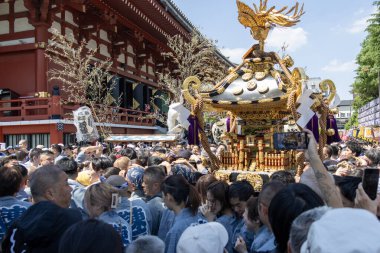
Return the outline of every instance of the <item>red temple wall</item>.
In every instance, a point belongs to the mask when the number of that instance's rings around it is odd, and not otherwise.
[[[36,83],[35,60],[35,56],[34,51],[19,51],[10,53],[0,54],[0,88],[8,88],[12,90],[22,96],[35,94],[36,86],[35,88]]]

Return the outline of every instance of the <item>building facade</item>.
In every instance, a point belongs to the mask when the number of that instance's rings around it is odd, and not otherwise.
[[[152,134],[156,129],[155,119],[144,117],[152,112],[144,106],[150,103],[151,97],[164,92],[157,84],[157,72],[171,71],[174,66],[160,55],[170,49],[166,45],[167,37],[179,34],[187,38],[193,27],[180,10],[169,0],[43,0],[39,1],[29,0],[0,0],[0,142],[5,142],[9,145],[16,144],[21,137],[28,139],[31,145],[72,142],[75,129],[71,122],[64,115],[76,108],[61,105],[59,92],[53,92],[53,87],[60,84],[56,82],[48,81],[47,72],[53,66],[45,57],[46,46],[54,28],[65,36],[71,36],[76,43],[84,39],[88,42],[88,48],[97,49],[96,59],[110,58],[113,63],[111,71],[119,77],[115,96],[121,95],[121,106],[117,122],[112,125],[113,133],[124,134],[137,133]],[[222,61],[229,61],[217,52]]]
[[[336,116],[337,123],[338,129],[344,129],[345,124],[346,124],[352,115],[354,110],[353,107],[353,100],[342,100],[338,106],[337,107],[339,111],[339,112]]]

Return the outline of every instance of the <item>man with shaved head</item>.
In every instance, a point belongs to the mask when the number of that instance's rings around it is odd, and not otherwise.
[[[82,219],[80,212],[78,210],[68,209],[71,198],[71,188],[68,184],[68,177],[58,166],[50,165],[40,167],[30,175],[29,183],[34,203],[24,214],[24,215],[9,228],[3,243],[2,248],[4,252],[10,252],[10,248],[16,252],[22,252],[27,249],[33,252],[57,252],[61,235],[65,232],[68,227]]]

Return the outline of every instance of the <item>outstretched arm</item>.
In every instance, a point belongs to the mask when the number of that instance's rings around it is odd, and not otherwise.
[[[317,180],[320,189],[323,195],[324,200],[328,206],[335,208],[343,207],[341,196],[335,186],[334,180],[328,172],[319,156],[317,148],[317,143],[312,132],[308,129],[304,129],[308,136],[309,140],[308,148],[306,152],[306,158],[309,158],[310,164],[313,170]]]

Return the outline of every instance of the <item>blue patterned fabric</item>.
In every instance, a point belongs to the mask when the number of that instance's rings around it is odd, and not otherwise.
[[[147,204],[150,210],[152,217],[152,227],[151,234],[154,235],[158,235],[159,227],[160,227],[160,223],[163,213],[166,208],[163,202],[163,200],[161,194],[161,193],[151,198],[147,199]]]
[[[29,198],[30,200],[31,198],[30,194],[29,196],[28,193],[23,189],[21,190],[17,193],[15,197],[17,197],[15,198],[21,201],[28,202],[29,202]]]
[[[195,175],[189,167],[184,164],[175,164],[173,165],[172,166],[171,173],[169,174],[174,175],[183,175],[186,180],[191,184],[194,184],[196,181]]]
[[[141,167],[136,166],[136,167],[129,168],[127,174],[128,180],[134,184],[137,190],[142,190],[142,186],[143,180],[144,169]]]
[[[7,228],[9,228],[15,220],[17,220],[31,205],[31,203],[19,200],[14,197],[10,196],[5,196],[7,197],[1,197],[0,200],[0,242],[1,242],[6,232]]]
[[[190,226],[207,223],[207,221],[199,214],[193,215],[190,209],[188,208],[183,208],[180,213],[175,217],[173,226],[171,228],[167,234],[165,240],[165,253],[175,253],[176,251],[177,244],[182,233]]]
[[[127,247],[132,241],[132,230],[130,225],[114,211],[111,211],[113,210],[102,213],[98,218],[98,219],[104,222],[113,226],[116,231],[120,234],[123,242],[124,247]]]
[[[130,201],[125,197],[121,198],[121,202],[115,210],[115,212],[129,224],[131,225],[132,233],[132,241],[143,235],[149,235],[151,230],[151,220],[152,222],[151,214],[149,208],[144,201],[140,200],[136,200]],[[132,223],[130,219],[131,208],[132,203]]]
[[[174,223],[175,217],[175,213],[172,211],[166,208],[163,211],[161,219],[157,236],[162,240],[165,241],[166,236],[169,231],[170,230]]]

